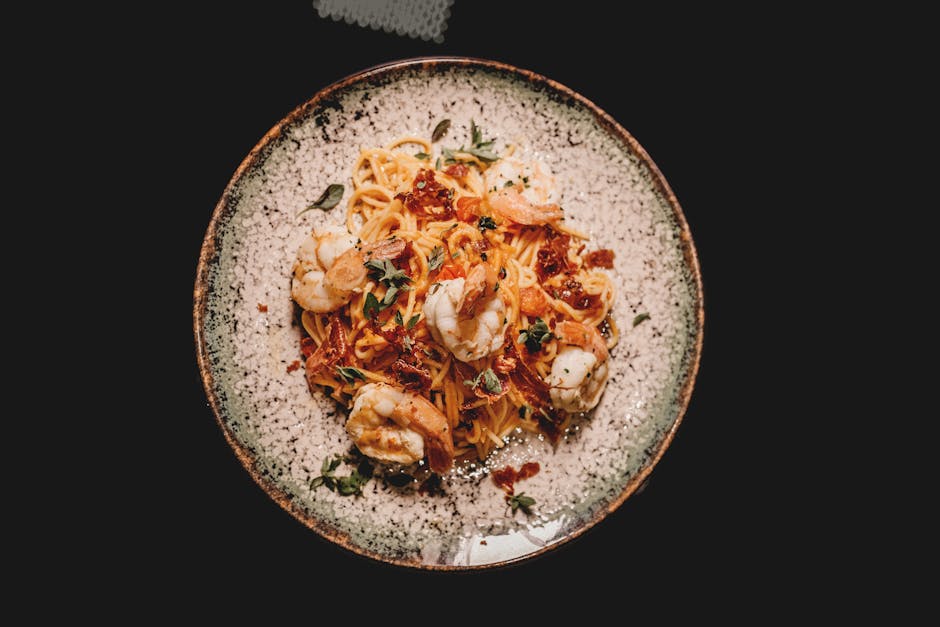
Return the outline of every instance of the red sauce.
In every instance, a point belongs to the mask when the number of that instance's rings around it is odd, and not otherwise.
[[[511,466],[496,470],[492,474],[494,482],[509,495],[514,495],[514,483],[534,476],[540,471],[540,465],[536,462],[527,462],[522,465],[518,471]]]
[[[293,372],[297,370],[301,367],[301,362],[298,360],[294,360],[294,361],[290,363],[287,367],[287,371],[288,373]]]
[[[467,196],[457,200],[456,207],[456,215],[459,220],[465,222],[471,222],[475,220],[477,211],[482,200],[480,197],[471,197]]]

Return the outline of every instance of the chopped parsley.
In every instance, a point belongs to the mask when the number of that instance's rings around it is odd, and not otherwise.
[[[514,186],[514,182],[510,180],[504,183],[504,188],[506,188]]]
[[[433,271],[439,269],[443,263],[444,257],[444,252],[443,248],[439,246],[435,246],[431,251],[431,253],[428,259],[428,265],[429,271]]]
[[[420,319],[420,314],[414,314],[408,321],[406,327],[409,330],[413,329],[414,327]]]
[[[403,317],[400,310],[397,310],[394,319],[395,323],[399,326],[404,326],[404,322]]]
[[[524,342],[528,350],[532,353],[539,352],[543,344],[553,339],[553,335],[550,331],[547,325],[542,319],[537,317],[534,323],[527,329],[521,331],[518,340],[520,342]]]
[[[344,193],[344,185],[340,184],[330,184],[318,198],[304,209],[297,214],[297,217],[308,211],[314,209],[329,210],[336,206],[340,201]]]
[[[440,170],[441,166],[441,157],[439,156],[436,160],[435,164],[435,168],[436,170]]]
[[[426,160],[424,161],[430,160],[430,155],[426,153],[422,152],[419,152],[414,155],[414,157],[420,160]]]
[[[645,312],[636,316],[633,320],[632,326],[635,327],[637,326],[646,320],[650,319],[650,314]]]

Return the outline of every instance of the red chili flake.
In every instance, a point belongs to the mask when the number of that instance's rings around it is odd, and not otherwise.
[[[584,265],[586,268],[599,267],[609,269],[613,269],[614,252],[609,249],[600,249],[600,250],[589,252],[584,258]]]
[[[258,311],[264,313],[268,311],[268,306],[265,304],[258,303],[257,306]]]
[[[395,195],[408,209],[414,213],[431,217],[437,220],[449,219],[454,216],[453,198],[454,192],[437,181],[432,170],[426,169],[421,169],[415,179],[410,192]]]
[[[541,282],[560,273],[575,269],[568,261],[568,251],[570,240],[570,236],[556,232],[546,225],[545,230],[548,244],[540,248],[537,254],[536,272]]]
[[[469,170],[465,164],[459,163],[460,164],[455,164],[448,167],[444,170],[445,174],[446,174],[455,178],[463,178],[468,174]]]
[[[456,207],[457,207],[456,214],[457,219],[464,222],[475,222],[479,206],[483,200],[479,197],[465,196],[457,200]]]
[[[566,302],[574,308],[579,310],[594,309],[601,306],[601,299],[599,295],[591,295],[584,292],[582,284],[578,281],[574,279],[568,279],[563,284],[560,290],[556,289],[553,295],[557,298]]]
[[[540,465],[536,462],[525,462],[517,472],[512,466],[507,466],[501,469],[495,470],[492,474],[494,482],[510,496],[514,494],[514,483],[534,476],[540,471]]]
[[[294,360],[294,361],[290,363],[287,367],[287,372],[289,373],[293,372],[297,370],[301,367],[301,363],[300,360]]]

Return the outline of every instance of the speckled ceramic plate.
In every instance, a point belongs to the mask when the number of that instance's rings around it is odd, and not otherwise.
[[[700,355],[703,315],[700,274],[691,236],[677,200],[647,153],[621,126],[587,99],[542,76],[491,61],[435,58],[400,62],[365,71],[325,88],[275,126],[243,161],[216,207],[204,241],[196,280],[194,317],[198,359],[210,403],[228,442],[251,475],[276,502],[317,533],[359,554],[401,565],[441,569],[468,569],[507,563],[540,554],[582,533],[619,506],[644,480],[670,443],[689,401]],[[351,168],[362,147],[382,145],[403,134],[428,136],[436,121],[451,118],[451,144],[468,135],[471,117],[501,146],[510,141],[545,161],[556,174],[567,219],[592,235],[592,247],[614,248],[618,294],[613,312],[623,334],[612,354],[610,382],[599,406],[554,446],[540,437],[515,435],[484,464],[464,465],[443,479],[443,495],[430,496],[372,479],[358,498],[310,487],[325,458],[349,449],[344,413],[322,394],[309,392],[302,369],[288,372],[288,365],[299,357],[300,334],[290,298],[290,274],[297,247],[316,224],[343,223],[346,199],[332,211],[297,214],[330,183],[342,181],[351,189]],[[532,460],[540,462],[541,472],[517,487],[536,499],[533,515],[511,513],[488,471]],[[633,328],[634,317],[648,312],[649,319]]]

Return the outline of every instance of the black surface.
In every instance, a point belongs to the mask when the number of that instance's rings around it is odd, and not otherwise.
[[[770,52],[776,40],[759,28],[745,33],[725,24],[706,28],[698,15],[633,15],[629,24],[605,18],[603,5],[553,11],[542,26],[526,28],[527,15],[547,9],[506,3],[488,6],[457,0],[443,44],[423,42],[319,18],[309,4],[223,9],[203,17],[183,12],[162,14],[167,36],[146,42],[160,52],[144,64],[147,78],[140,95],[149,108],[160,175],[149,192],[160,211],[155,230],[170,243],[162,258],[161,274],[173,295],[160,352],[171,354],[172,368],[161,373],[161,390],[150,402],[159,419],[147,423],[162,462],[150,472],[153,493],[126,526],[148,569],[171,567],[174,590],[198,596],[201,586],[221,584],[232,594],[244,589],[265,600],[283,590],[285,604],[321,590],[328,581],[354,579],[372,587],[459,597],[473,589],[511,590],[524,583],[542,582],[544,591],[586,598],[596,584],[640,591],[659,586],[743,586],[755,590],[783,558],[788,540],[775,531],[790,514],[770,493],[767,458],[774,436],[765,428],[775,410],[754,391],[762,376],[747,351],[762,334],[762,313],[768,305],[753,290],[743,296],[761,251],[754,205],[765,192],[764,147],[792,132],[786,123],[755,124],[755,111],[787,99],[788,74]],[[698,249],[705,283],[706,323],[704,354],[691,405],[674,442],[652,474],[649,486],[584,536],[530,563],[479,575],[439,577],[378,564],[336,548],[293,520],[256,486],[229,449],[209,409],[196,366],[191,327],[191,292],[201,240],[216,201],[243,157],[276,122],[326,84],[363,68],[396,59],[430,54],[488,57],[539,72],[575,89],[612,115],[640,141],[666,176],[682,204]]]

